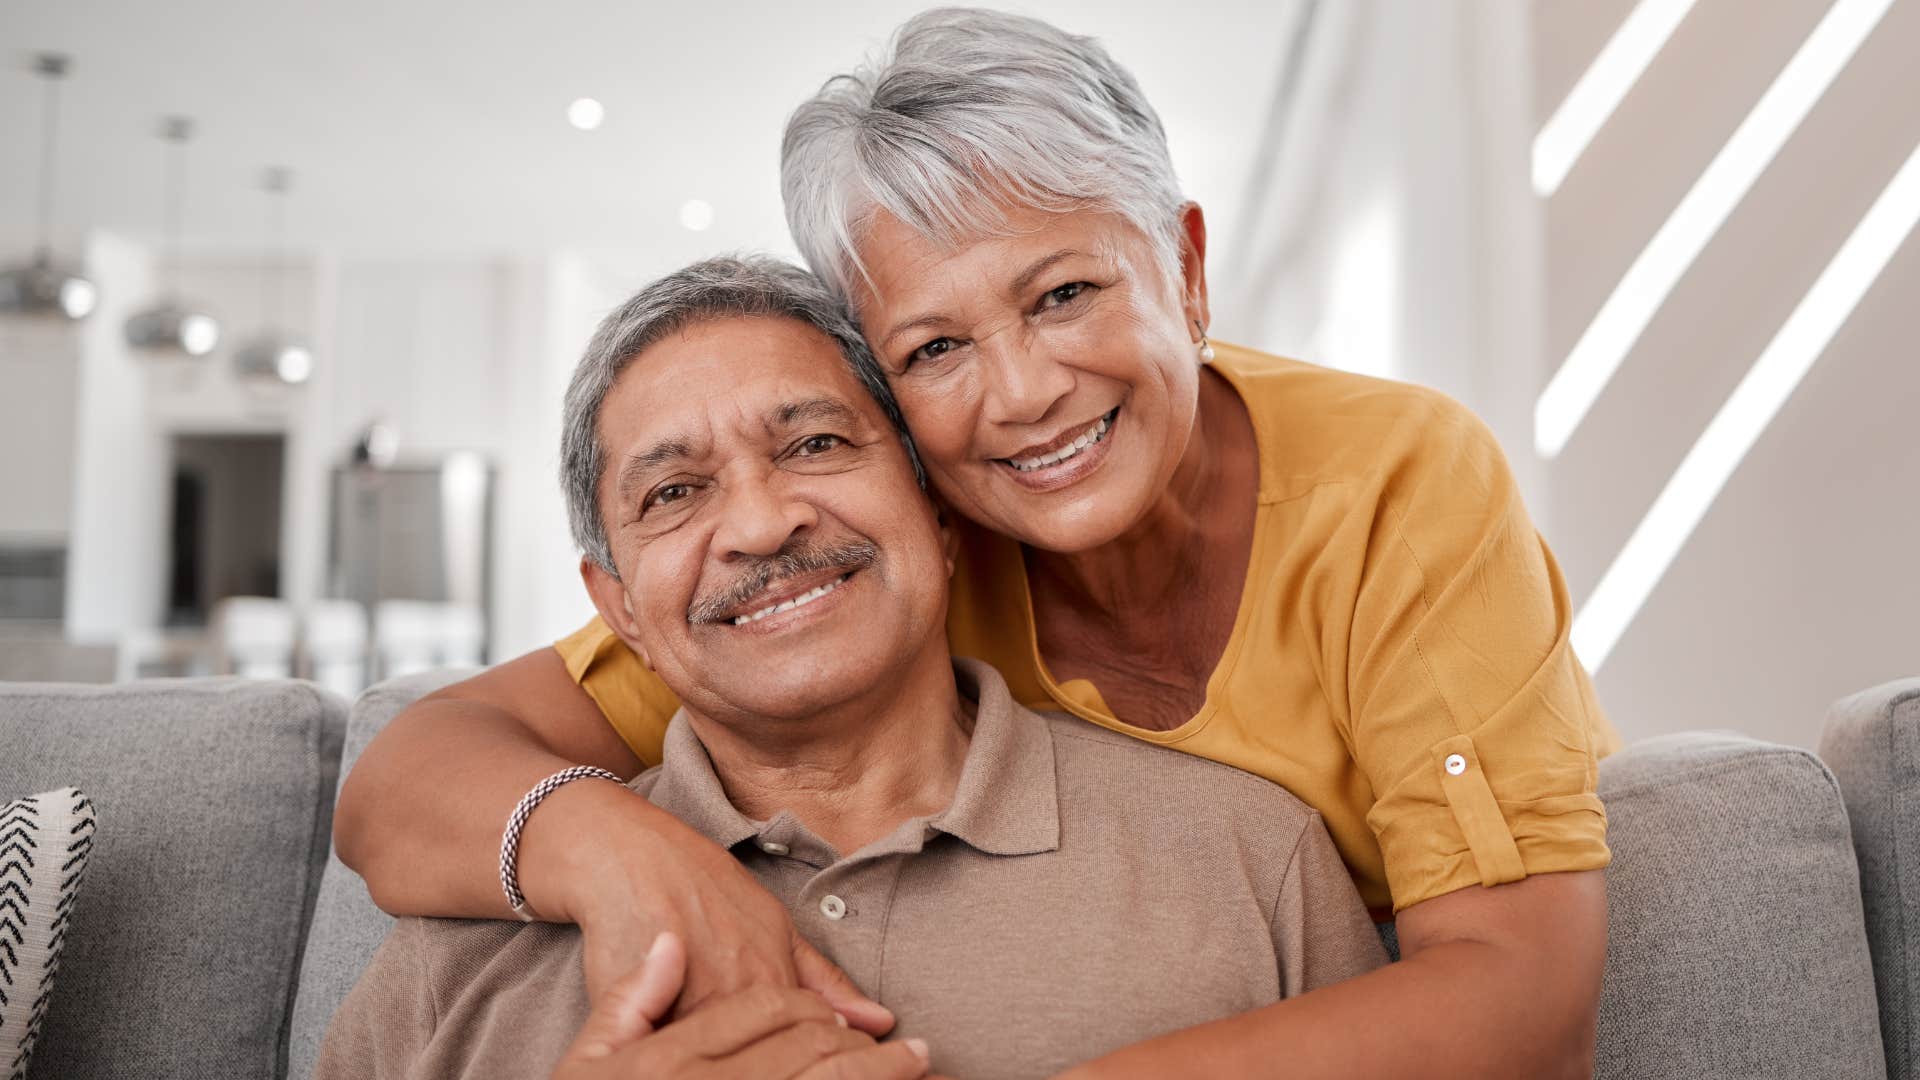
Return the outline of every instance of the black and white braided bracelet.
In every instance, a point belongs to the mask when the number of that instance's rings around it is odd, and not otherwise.
[[[564,769],[541,781],[520,800],[509,817],[502,839],[500,855],[500,874],[502,886],[512,911],[524,921],[536,921],[536,916],[527,905],[517,881],[517,851],[521,833],[527,820],[535,808],[557,788],[574,780],[584,778],[599,778],[624,783],[617,775],[605,769],[581,765]]]

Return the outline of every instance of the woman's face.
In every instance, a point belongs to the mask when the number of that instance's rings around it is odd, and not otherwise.
[[[1176,275],[1162,264],[1150,240],[1120,217],[1099,211],[1013,213],[1009,233],[947,250],[883,214],[868,229],[858,250],[874,285],[857,297],[863,330],[885,370],[934,486],[952,509],[978,523],[1043,550],[1072,553],[1098,547],[1127,532],[1144,518],[1174,474],[1192,434],[1198,389],[1200,326],[1205,323],[1204,228],[1198,207],[1186,208],[1182,267]]]

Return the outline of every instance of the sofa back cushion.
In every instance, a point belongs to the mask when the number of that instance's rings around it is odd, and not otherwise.
[[[1861,878],[1866,923],[1873,956],[1888,1074],[1898,1080],[1920,1077],[1920,947],[1920,677],[1878,686],[1838,702],[1830,711],[1819,751],[1836,775],[1847,806]]]
[[[299,981],[290,1037],[290,1078],[305,1080],[311,1075],[327,1025],[394,922],[374,905],[362,880],[333,854],[327,859]],[[344,778],[368,743],[393,717],[418,698],[474,674],[474,670],[444,669],[393,679],[370,688],[354,703],[348,722],[340,776]]]
[[[1688,733],[1639,742],[1601,763],[1600,792],[1607,806],[1613,861],[1607,873],[1610,924],[1608,960],[1599,1021],[1596,1076],[1640,1080],[1718,1077],[1857,1080],[1885,1076],[1871,967],[1847,818],[1833,777],[1812,753],[1728,733]]]
[[[285,1073],[288,1027],[297,967],[325,856],[346,704],[308,683],[198,679],[142,682],[113,687],[0,683],[0,791],[31,791],[72,785],[87,790],[98,810],[99,827],[83,895],[75,912],[49,1012],[34,1054],[31,1077],[66,1080],[105,1078],[278,1078]]]

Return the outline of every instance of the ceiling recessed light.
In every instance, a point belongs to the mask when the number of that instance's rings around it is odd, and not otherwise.
[[[572,102],[567,109],[568,122],[577,129],[584,131],[590,131],[598,128],[604,120],[605,110],[601,102],[591,98],[581,98]]]
[[[695,199],[687,201],[680,209],[679,216],[680,223],[686,228],[692,231],[705,231],[714,221],[714,211],[712,206],[704,200]]]

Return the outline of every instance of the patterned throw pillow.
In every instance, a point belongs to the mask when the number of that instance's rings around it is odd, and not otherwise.
[[[93,844],[96,811],[88,798],[77,789],[67,788],[0,804],[0,1075],[9,1080],[24,1080],[32,1050],[51,1000],[54,980],[78,890]]]

